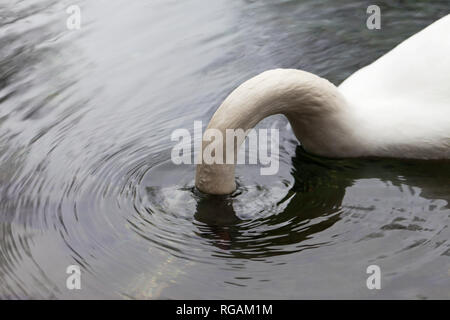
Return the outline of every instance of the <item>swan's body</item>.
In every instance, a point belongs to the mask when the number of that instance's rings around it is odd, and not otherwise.
[[[356,72],[342,83],[338,88],[326,80],[307,72],[291,69],[278,69],[267,71],[243,83],[228,96],[213,116],[207,128],[221,129],[225,137],[225,129],[250,129],[265,117],[275,114],[284,114],[288,119],[296,136],[307,151],[321,156],[341,158],[370,156],[421,159],[450,159],[450,14],[405,41],[370,65]],[[235,191],[234,164],[198,164],[195,184],[201,191],[212,194],[227,194]],[[203,149],[209,142],[203,140]]]

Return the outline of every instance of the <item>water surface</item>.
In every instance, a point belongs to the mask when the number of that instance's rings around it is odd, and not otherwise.
[[[368,1],[216,1],[212,3],[199,0],[181,1],[77,1],[82,10],[82,29],[77,31],[67,30],[65,9],[74,1],[14,0],[0,6],[0,298],[136,298],[140,299],[217,298],[450,298],[450,164],[445,162],[382,160],[328,160],[305,154],[282,116],[269,117],[259,127],[280,129],[280,172],[275,176],[260,177],[256,166],[237,167],[238,191],[227,197],[204,196],[194,189],[194,165],[174,166],[170,160],[172,130],[179,128],[193,129],[193,120],[202,120],[204,125],[227,94],[241,82],[265,70],[278,67],[303,69],[325,77],[336,84],[430,23],[449,13],[449,1],[381,1],[382,30],[370,31],[365,26]],[[71,264],[82,268],[82,290],[67,291],[65,270]],[[374,263],[382,269],[382,290],[368,290],[366,268]]]

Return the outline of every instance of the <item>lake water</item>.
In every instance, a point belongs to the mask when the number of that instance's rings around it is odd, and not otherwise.
[[[192,130],[195,119],[206,124],[222,100],[241,82],[267,69],[279,67],[304,69],[326,78],[337,85],[348,76],[432,22],[449,13],[449,1],[381,1],[382,30],[367,30],[366,25],[368,1],[276,1],[224,0],[82,1],[12,0],[0,6],[0,299],[49,298],[63,299],[100,298],[176,299],[183,298],[265,298],[282,299],[305,298],[450,298],[450,163],[442,162],[383,160],[328,160],[305,154],[281,115],[265,119],[258,127],[280,129],[280,169],[278,175],[261,177],[256,166],[237,167],[238,191],[227,197],[204,196],[194,189],[194,165],[175,166],[170,160],[172,130],[183,128]],[[66,29],[66,8],[73,3],[81,6],[82,24],[80,31]],[[366,285],[368,265],[379,265],[382,275],[381,290],[369,290]],[[67,266],[80,265],[82,290],[66,289]]]

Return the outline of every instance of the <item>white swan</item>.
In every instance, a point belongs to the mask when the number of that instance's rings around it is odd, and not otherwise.
[[[318,155],[335,158],[368,156],[422,159],[450,159],[450,15],[447,15],[411,37],[371,64],[354,73],[337,88],[327,80],[307,72],[293,69],[277,69],[264,72],[243,83],[228,96],[212,117],[208,127],[221,130],[225,137],[225,129],[250,129],[265,117],[275,114],[284,114],[288,119],[296,136],[306,151]],[[235,190],[235,166],[231,164],[202,164],[197,165],[196,186],[200,191],[211,194],[228,194]],[[210,143],[204,137],[202,149]]]

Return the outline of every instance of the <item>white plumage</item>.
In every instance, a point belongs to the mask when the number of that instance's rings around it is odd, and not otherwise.
[[[214,114],[208,126],[224,133],[226,129],[250,129],[265,117],[275,114],[284,114],[288,119],[296,136],[306,151],[322,156],[340,158],[369,156],[420,159],[450,159],[450,15],[447,15],[408,39],[374,62],[356,72],[337,87],[325,79],[304,71],[291,69],[277,69],[267,71],[243,83],[229,95]],[[212,194],[228,194],[235,190],[234,172],[235,166],[231,164],[202,164],[197,165],[196,185],[201,191]],[[210,143],[204,140],[203,149]]]

